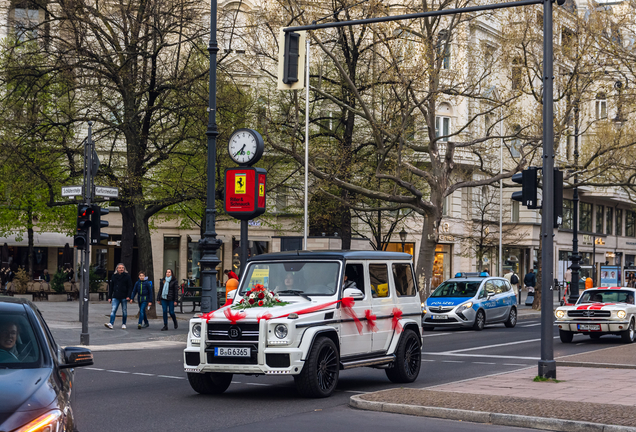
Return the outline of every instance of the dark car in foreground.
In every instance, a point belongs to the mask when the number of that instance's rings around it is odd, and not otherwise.
[[[93,355],[88,349],[71,347],[63,349],[57,345],[43,317],[35,305],[28,301],[11,297],[0,296],[0,432],[57,432],[77,430],[73,415],[72,402],[74,394],[74,367],[93,365]]]

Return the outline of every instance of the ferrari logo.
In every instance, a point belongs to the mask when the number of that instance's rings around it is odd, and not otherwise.
[[[236,174],[235,177],[235,194],[246,194],[246,174]]]
[[[263,184],[259,184],[259,196],[261,196],[261,197],[265,195],[265,185]]]

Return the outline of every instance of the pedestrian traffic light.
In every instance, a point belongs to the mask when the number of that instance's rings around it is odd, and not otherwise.
[[[89,206],[85,205],[79,205],[78,209],[76,230],[76,234],[74,238],[74,246],[81,250],[86,248],[88,243],[88,237],[89,229],[91,225],[91,214],[93,213],[93,209]]]
[[[563,220],[563,172],[558,169],[559,168],[554,168],[554,209],[554,228],[558,228],[562,224]]]
[[[284,47],[284,60],[282,81],[286,84],[291,84],[298,81],[299,66],[300,34],[293,32],[285,32]]]
[[[538,184],[537,175],[538,167],[530,167],[525,170],[512,176],[512,181],[522,185],[522,191],[514,192],[512,195],[512,199],[520,202],[529,209],[536,209],[540,208],[537,197]]]
[[[101,220],[101,216],[109,214],[109,210],[100,207],[99,205],[95,204],[92,208],[93,211],[91,219],[91,244],[98,244],[103,240],[107,240],[109,237],[109,235],[101,232],[101,228],[104,228],[109,226],[108,222],[104,220]]]

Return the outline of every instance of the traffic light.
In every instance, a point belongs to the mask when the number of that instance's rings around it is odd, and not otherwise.
[[[284,40],[284,60],[282,81],[286,84],[292,84],[298,81],[300,46],[300,34],[293,32],[286,32]]]
[[[104,220],[101,220],[101,216],[109,214],[109,210],[101,208],[99,205],[95,204],[92,208],[91,227],[91,244],[99,244],[102,240],[106,240],[109,238],[108,234],[101,232],[101,228],[104,228],[109,226],[108,222]]]
[[[563,220],[563,172],[558,169],[559,168],[554,168],[554,209],[554,228],[558,228],[562,224]]]
[[[538,184],[537,177],[538,167],[530,167],[520,173],[517,173],[512,176],[512,181],[522,185],[522,191],[514,192],[512,195],[512,199],[520,202],[529,209],[536,209],[540,208],[537,197]]]
[[[74,238],[74,246],[81,250],[86,249],[88,242],[88,235],[89,229],[91,225],[91,215],[94,209],[89,206],[85,205],[78,205],[78,209],[76,230],[76,234]]]

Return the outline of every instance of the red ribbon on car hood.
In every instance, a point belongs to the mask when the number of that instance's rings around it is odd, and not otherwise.
[[[247,314],[244,312],[235,312],[237,313],[232,312],[231,308],[228,307],[223,311],[225,316],[229,320],[231,324],[235,324],[240,320],[246,317]]]

